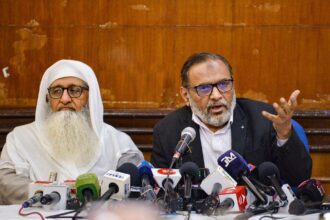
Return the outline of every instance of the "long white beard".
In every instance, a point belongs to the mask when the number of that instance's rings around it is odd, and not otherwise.
[[[192,98],[188,92],[190,106],[191,106],[192,111],[203,123],[211,125],[216,127],[220,127],[224,125],[229,121],[234,108],[235,108],[236,104],[236,95],[234,91],[233,92],[233,98],[231,103],[229,103],[225,100],[223,99],[216,102],[209,101],[206,108],[202,110],[199,109],[196,103]],[[213,105],[218,105],[216,104],[221,104],[226,106],[227,109],[221,114],[219,115],[213,115],[209,113],[209,107]]]
[[[88,110],[83,110],[79,112],[69,111],[62,111],[50,113],[50,115],[46,122],[46,134],[50,144],[46,146],[49,153],[56,159],[66,163],[68,165],[72,165],[78,167],[83,167],[90,163],[94,159],[96,155],[99,150],[100,146],[98,139],[91,125],[90,120],[89,114]]]

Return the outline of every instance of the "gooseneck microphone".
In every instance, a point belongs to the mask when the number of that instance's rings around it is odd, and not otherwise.
[[[287,197],[283,190],[282,189],[279,182],[280,182],[280,173],[278,167],[273,163],[268,161],[261,163],[258,167],[258,175],[261,182],[267,185],[272,185],[275,189],[278,195],[282,201],[286,201],[287,203]]]

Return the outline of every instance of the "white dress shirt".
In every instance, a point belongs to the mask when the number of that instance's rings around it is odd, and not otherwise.
[[[207,168],[212,172],[218,167],[217,158],[221,155],[232,148],[231,135],[231,125],[233,121],[233,115],[232,113],[228,123],[222,128],[215,132],[211,131],[194,113],[192,116],[192,120],[199,125],[200,138],[202,147],[204,163],[206,168]]]

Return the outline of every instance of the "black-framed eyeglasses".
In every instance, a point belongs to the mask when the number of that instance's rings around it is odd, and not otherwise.
[[[213,90],[214,87],[216,87],[220,93],[224,93],[229,91],[232,90],[233,86],[233,79],[225,79],[213,84],[203,84],[196,86],[192,87],[196,92],[199,96],[207,96],[211,94]]]
[[[54,87],[49,87],[48,89],[48,93],[51,98],[56,99],[60,99],[62,96],[64,92],[64,90],[67,90],[68,95],[72,98],[76,98],[80,97],[84,89],[85,90],[89,90],[89,88],[88,87],[72,85],[66,88],[58,86]]]

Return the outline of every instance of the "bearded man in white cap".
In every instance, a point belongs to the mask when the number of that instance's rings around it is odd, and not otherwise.
[[[0,201],[4,204],[20,203],[28,197],[28,186],[30,182],[38,180],[48,180],[50,173],[56,173],[58,183],[68,179],[74,179],[85,173],[94,173],[100,178],[109,170],[114,170],[123,163],[129,162],[137,164],[143,159],[143,155],[136,146],[128,135],[103,122],[103,106],[98,83],[93,70],[87,65],[79,61],[69,60],[60,60],[47,69],[41,81],[35,117],[35,121],[29,124],[17,127],[7,135],[6,142],[2,151],[0,162]]]

